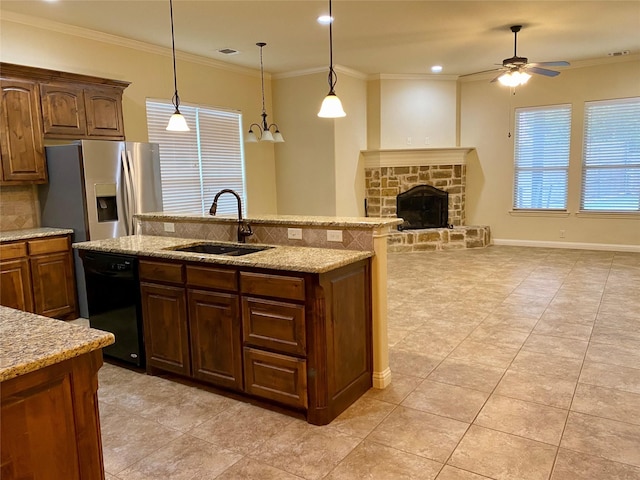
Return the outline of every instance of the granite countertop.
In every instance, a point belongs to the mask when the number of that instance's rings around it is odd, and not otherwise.
[[[92,351],[114,343],[114,334],[86,327],[71,324],[31,313],[0,306],[0,381],[4,381]]]
[[[5,242],[38,238],[53,236],[64,235],[73,233],[72,229],[46,227],[39,227],[41,228],[24,229],[18,230],[4,231],[0,232],[0,242]]]
[[[208,241],[200,239],[191,239],[142,235],[136,235],[111,239],[90,241],[72,244],[74,248],[84,250],[133,255],[212,264],[218,264],[313,273],[324,273],[372,256],[374,252],[368,251],[342,250],[305,247],[277,246],[261,251],[242,256],[229,256],[173,251],[172,248],[203,243],[234,244],[230,242]]]
[[[403,220],[399,218],[365,217],[344,217],[322,216],[280,215],[261,215],[258,217],[248,217],[244,219],[248,222],[254,224],[285,225],[331,227],[360,228],[366,228],[370,229],[388,226],[393,226],[401,224]],[[202,214],[156,212],[154,213],[136,214],[135,217],[142,220],[153,221],[181,221],[221,223],[237,223],[237,215],[219,215],[213,216]]]

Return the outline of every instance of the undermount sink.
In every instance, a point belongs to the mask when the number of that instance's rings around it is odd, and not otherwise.
[[[231,256],[241,256],[269,249],[274,247],[264,246],[242,245],[234,244],[204,243],[200,243],[181,247],[174,247],[169,249],[175,251],[198,253]]]

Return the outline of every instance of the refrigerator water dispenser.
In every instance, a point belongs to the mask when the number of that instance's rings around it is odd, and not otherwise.
[[[118,219],[117,203],[116,199],[117,193],[117,189],[116,184],[94,184],[98,222],[100,223],[117,221]]]

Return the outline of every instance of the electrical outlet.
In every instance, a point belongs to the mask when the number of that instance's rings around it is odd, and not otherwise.
[[[302,229],[300,228],[288,228],[287,231],[289,240],[290,239],[294,239],[301,240],[302,238]]]
[[[327,230],[327,241],[334,242],[342,242],[343,240],[342,231],[340,230]]]
[[[412,145],[412,137],[407,137],[407,145]]]
[[[426,136],[424,140],[424,144],[427,145],[431,144],[430,143],[430,137]]]
[[[565,238],[565,230],[560,230],[559,235],[560,238]]]
[[[164,231],[167,232],[175,232],[175,227],[174,223],[166,223],[166,221],[163,225],[164,227]]]

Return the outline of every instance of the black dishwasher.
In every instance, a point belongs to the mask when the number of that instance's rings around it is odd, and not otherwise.
[[[131,256],[83,251],[81,255],[83,260],[86,285],[90,327],[114,333],[115,343],[102,349],[105,355],[139,367],[144,367],[145,361],[144,346],[137,265],[137,257]]]

